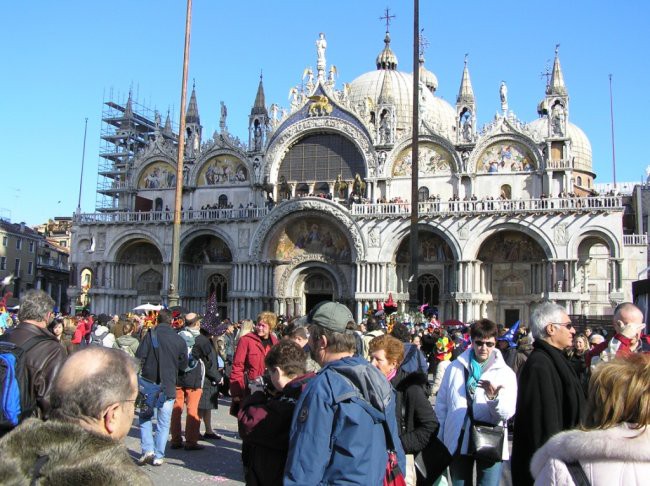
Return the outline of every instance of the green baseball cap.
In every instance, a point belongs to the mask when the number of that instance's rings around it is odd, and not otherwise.
[[[316,308],[309,321],[333,332],[345,333],[348,322],[355,320],[351,312],[345,305],[334,302],[325,302]]]

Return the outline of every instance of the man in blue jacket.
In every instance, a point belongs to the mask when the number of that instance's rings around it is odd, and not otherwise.
[[[405,458],[399,437],[395,411],[395,401],[391,385],[381,373],[362,358],[353,356],[355,351],[354,334],[345,330],[348,323],[354,319],[347,307],[339,303],[327,302],[314,309],[309,317],[310,329],[309,345],[312,356],[323,368],[305,389],[296,405],[290,431],[289,453],[285,469],[284,485],[353,484],[364,485],[381,485],[384,477],[389,448],[383,422],[387,424],[392,444],[392,449],[396,451],[400,468],[405,471]]]

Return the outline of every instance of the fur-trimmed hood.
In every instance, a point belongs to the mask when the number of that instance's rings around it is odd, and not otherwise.
[[[567,463],[579,461],[583,464],[600,462],[645,463],[650,463],[650,428],[634,429],[625,423],[609,429],[584,431],[580,430],[565,431],[554,436],[540,449],[536,452],[532,459],[530,468],[534,477],[538,477],[550,461],[554,459]]]
[[[1,459],[0,464],[0,475],[3,484],[20,485],[39,484],[62,485],[114,485],[147,486],[153,484],[148,476],[135,465],[123,444],[108,437],[90,432],[75,424],[52,420],[45,422],[30,418],[0,440]],[[33,473],[34,464],[41,457],[47,457],[38,473]],[[38,477],[37,482],[31,483],[34,476]]]

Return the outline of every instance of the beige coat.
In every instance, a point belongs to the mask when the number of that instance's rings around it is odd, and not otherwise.
[[[592,486],[602,486],[621,485],[630,486],[648,484],[650,476],[650,428],[638,430],[629,428],[626,423],[609,429],[584,431],[572,430],[554,435],[533,457],[530,468],[536,485],[574,486],[574,483],[566,466],[566,462],[579,462]]]

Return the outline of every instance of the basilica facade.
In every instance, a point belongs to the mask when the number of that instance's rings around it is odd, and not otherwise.
[[[201,312],[209,295],[216,294],[221,314],[236,319],[252,317],[265,308],[287,316],[302,315],[325,298],[344,302],[360,320],[364,310],[386,300],[390,292],[401,311],[407,309],[409,279],[417,280],[419,302],[438,307],[441,319],[455,318],[467,322],[484,316],[507,325],[519,319],[526,323],[531,305],[547,298],[566,306],[570,314],[607,315],[618,302],[631,299],[631,283],[646,265],[646,240],[622,233],[623,206],[619,196],[595,193],[589,138],[570,119],[569,95],[557,51],[545,92],[540,93],[537,120],[522,122],[509,108],[506,84],[499,87],[501,109],[492,121],[478,129],[477,108],[466,59],[455,106],[437,96],[438,80],[420,61],[418,94],[418,201],[410,201],[412,167],[413,74],[400,70],[387,33],[373,70],[342,84],[335,68],[327,63],[325,35],[316,40],[316,67],[304,70],[302,84],[290,89],[290,106],[266,105],[262,78],[250,113],[248,141],[242,142],[227,130],[227,107],[222,103],[219,130],[209,137],[202,133],[196,90],[192,91],[186,119],[179,295],[181,305]],[[97,312],[126,312],[140,304],[166,302],[170,287],[173,212],[176,181],[177,136],[170,121],[137,113],[130,96],[126,103],[107,102],[97,214],[76,214],[73,229],[71,297]],[[419,216],[419,275],[409,275],[411,203],[416,203]]]

